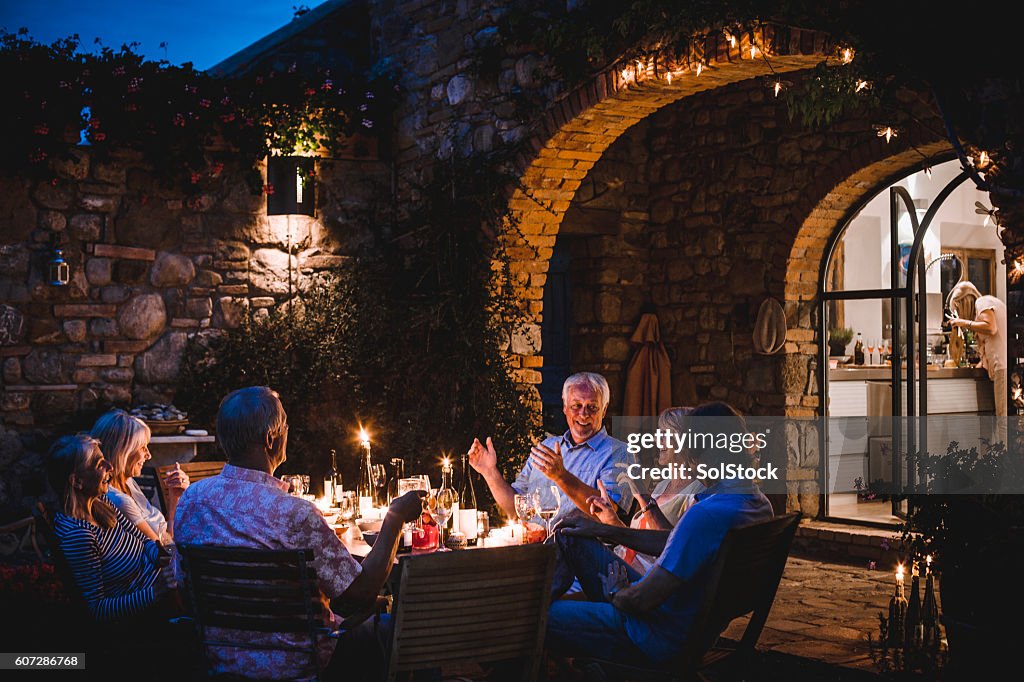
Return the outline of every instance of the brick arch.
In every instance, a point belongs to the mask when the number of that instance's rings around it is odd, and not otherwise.
[[[530,143],[533,154],[520,160],[520,184],[513,192],[509,206],[518,229],[507,234],[506,243],[517,292],[526,302],[529,320],[521,335],[513,340],[510,357],[520,383],[533,386],[541,382],[540,327],[546,273],[560,225],[582,181],[606,151],[627,129],[660,109],[693,95],[756,77],[805,70],[820,62],[830,47],[826,33],[768,24],[742,36],[733,47],[720,32],[692,42],[689,53],[673,64],[655,62],[618,65],[572,91],[549,108]],[[758,53],[751,58],[751,42],[769,57],[770,64]]]

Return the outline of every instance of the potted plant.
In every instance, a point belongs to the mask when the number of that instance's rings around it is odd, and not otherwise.
[[[988,443],[979,454],[978,448],[961,448],[959,443],[951,441],[944,455],[926,454],[915,459],[920,483],[908,498],[910,511],[903,529],[903,540],[920,562],[930,555],[940,578],[941,621],[946,632],[951,664],[960,674],[977,673],[981,669],[998,670],[1013,659],[1017,647],[1015,631],[1004,627],[1024,609],[1024,591],[1018,579],[1024,569],[1024,494],[1024,457],[1018,447],[1008,451],[1004,443]]]
[[[838,327],[830,330],[828,343],[830,356],[842,356],[846,355],[846,348],[853,338],[854,334],[851,328],[845,327]]]

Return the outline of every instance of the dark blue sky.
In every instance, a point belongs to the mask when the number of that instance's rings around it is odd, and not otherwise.
[[[291,21],[294,13],[293,6],[304,5],[315,8],[321,0],[164,0],[0,0],[0,27],[12,33],[25,26],[36,40],[45,43],[77,33],[81,39],[83,50],[90,51],[94,48],[93,39],[99,37],[105,46],[117,48],[123,43],[138,42],[136,50],[149,59],[166,59],[176,65],[191,60],[197,69],[206,69]],[[161,42],[167,42],[166,50],[160,47]]]

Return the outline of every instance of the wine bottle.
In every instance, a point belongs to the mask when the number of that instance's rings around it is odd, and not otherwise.
[[[458,529],[466,536],[467,542],[471,546],[477,544],[478,529],[477,512],[477,503],[474,486],[472,480],[472,472],[468,464],[468,455],[464,453],[461,457],[462,473],[462,478],[459,493],[459,518]]]
[[[368,441],[362,444],[363,454],[360,463],[359,479],[357,485],[357,494],[359,505],[358,513],[362,518],[373,508],[376,494],[373,478],[373,466],[371,456],[371,452]]]
[[[864,347],[862,335],[859,331],[856,336],[854,351],[854,365],[864,365],[865,363]]]
[[[919,577],[915,569],[917,565],[912,565],[911,592],[908,602],[904,627],[904,641],[907,646],[916,646],[920,645],[922,614],[919,587]]]
[[[391,458],[391,475],[388,481],[386,492],[386,502],[389,506],[398,496],[398,491],[399,481],[405,477],[404,470],[404,460],[400,458]]]
[[[337,469],[336,456],[336,450],[330,449],[330,466],[324,477],[324,484],[323,488],[324,496],[329,505],[333,505],[336,500],[336,493],[340,492],[339,486],[340,476]]]

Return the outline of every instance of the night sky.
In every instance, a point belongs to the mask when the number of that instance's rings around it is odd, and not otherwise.
[[[24,26],[37,41],[46,43],[78,33],[84,51],[94,51],[94,38],[101,38],[102,45],[118,49],[123,43],[138,42],[137,51],[149,59],[165,59],[174,64],[191,61],[197,69],[206,69],[291,21],[294,13],[293,6],[305,5],[315,8],[320,0],[209,0],[0,0],[0,27],[12,33]],[[159,47],[165,41],[166,48]]]

